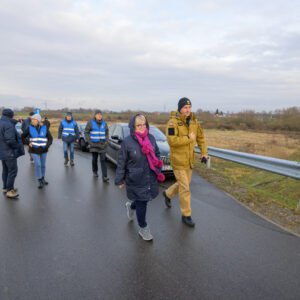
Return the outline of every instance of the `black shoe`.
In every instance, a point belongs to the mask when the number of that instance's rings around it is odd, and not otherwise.
[[[97,172],[93,172],[93,176],[96,177],[98,177],[98,173]]]
[[[42,182],[44,185],[48,185],[48,182],[46,181],[44,177],[42,177]]]
[[[42,189],[44,185],[43,186],[43,181],[44,180],[40,179],[38,181],[38,188],[41,189]]]
[[[107,177],[103,177],[102,181],[103,179],[103,182],[109,182],[109,178]]]
[[[167,197],[166,193],[167,192],[163,191],[164,201],[167,208],[171,208],[172,207],[171,203],[171,199]]]
[[[195,224],[191,217],[192,216],[182,216],[182,222],[188,226],[191,227],[195,227]]]
[[[74,160],[72,158],[70,161],[70,165],[73,166],[75,165]]]
[[[68,157],[66,157],[64,163],[65,167],[67,165],[69,160]]]

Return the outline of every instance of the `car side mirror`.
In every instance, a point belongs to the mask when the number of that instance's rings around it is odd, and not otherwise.
[[[120,143],[122,142],[122,138],[121,137],[117,135],[113,135],[112,137],[111,135],[111,139],[112,139],[118,142],[119,143]]]

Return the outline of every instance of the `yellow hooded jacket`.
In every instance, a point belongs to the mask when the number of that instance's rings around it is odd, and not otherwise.
[[[166,132],[167,139],[170,146],[170,156],[171,164],[174,170],[181,170],[186,169],[193,168],[194,164],[194,148],[197,143],[201,150],[201,155],[207,156],[208,153],[203,130],[201,126],[194,113],[191,113],[189,127],[186,122],[186,117],[178,112],[170,112],[170,119],[168,122]],[[189,138],[189,134],[193,132],[196,137],[196,142]]]

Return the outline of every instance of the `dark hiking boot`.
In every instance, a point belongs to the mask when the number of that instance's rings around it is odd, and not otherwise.
[[[74,160],[72,158],[70,161],[70,165],[73,166],[75,165]]]
[[[186,225],[190,227],[195,227],[195,224],[191,217],[192,216],[182,216],[182,222]]]
[[[43,188],[44,184],[43,185],[43,181],[44,180],[40,179],[38,181],[38,188],[41,189]]]
[[[171,208],[172,207],[171,202],[171,200],[168,196],[167,198],[166,191],[163,191],[164,201],[167,208]]]
[[[67,165],[69,161],[68,157],[65,157],[64,165],[66,166]]]
[[[102,181],[103,179],[103,183],[104,181],[105,183],[109,182],[109,178],[107,177],[103,177]]]
[[[46,181],[44,177],[42,177],[42,180],[41,178],[43,185],[48,185],[48,182]]]
[[[16,189],[12,189],[6,192],[6,197],[13,199],[17,198],[19,195]]]

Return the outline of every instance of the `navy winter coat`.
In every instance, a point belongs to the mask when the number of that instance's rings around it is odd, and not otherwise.
[[[142,153],[140,145],[134,134],[135,117],[132,117],[129,123],[129,126],[131,134],[124,139],[121,145],[118,157],[115,184],[117,185],[126,184],[127,196],[130,200],[147,201],[154,199],[159,194],[159,186],[157,181],[155,172],[150,169],[146,155]],[[149,139],[158,158],[160,157],[159,149],[156,143],[156,141],[153,135],[149,134]],[[147,127],[149,131],[149,125],[147,121]]]
[[[18,158],[19,156],[24,155],[24,148],[18,135],[17,131],[15,127],[17,121],[13,119],[6,116],[2,116],[0,120],[0,160],[6,160]]]

